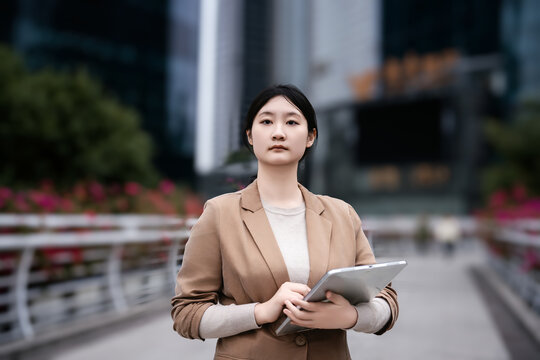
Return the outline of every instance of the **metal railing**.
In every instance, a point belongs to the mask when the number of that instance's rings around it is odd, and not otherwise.
[[[177,272],[181,264],[184,249],[191,227],[197,220],[166,216],[114,215],[5,215],[0,215],[0,354],[3,347],[16,342],[33,342],[42,332],[54,333],[56,329],[72,324],[84,322],[91,318],[105,318],[110,314],[124,314],[131,309],[161,297],[172,295]],[[413,237],[419,222],[416,217],[405,216],[401,217],[363,217],[364,230],[371,242],[395,234],[405,238]],[[514,236],[515,227],[509,226],[499,233],[497,241],[522,242],[525,235]],[[462,234],[476,233],[477,222],[471,217],[459,218]],[[435,216],[429,218],[428,227],[435,228],[440,219]],[[528,222],[527,230],[539,226],[537,222]],[[534,237],[534,246],[538,246],[540,242]],[[500,262],[499,268],[508,264]]]
[[[491,224],[485,233],[492,234],[488,241],[488,246],[490,247],[489,258],[489,262],[492,267],[498,274],[515,292],[521,299],[537,313],[540,314],[540,271],[537,266],[540,261],[540,219],[521,219],[519,220],[506,221],[495,225]]]
[[[182,259],[183,249],[191,227],[196,220],[167,216],[135,215],[13,215],[0,215],[0,345],[33,339],[43,331],[51,331],[68,323],[72,324],[98,314],[122,313],[131,308],[172,292],[177,271]]]

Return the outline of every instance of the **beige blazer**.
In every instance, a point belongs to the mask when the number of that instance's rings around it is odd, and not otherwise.
[[[266,301],[272,297],[282,283],[289,281],[287,269],[261,203],[256,180],[243,190],[219,196],[208,201],[205,205],[205,210],[192,230],[186,246],[182,266],[178,274],[171,314],[174,321],[174,328],[182,337],[199,339],[199,324],[205,310],[213,304],[242,304]],[[343,201],[326,196],[315,195],[299,184],[305,201],[307,234],[310,266],[308,285],[312,287],[327,271],[335,268],[374,263],[375,259],[366,237],[361,228],[361,221],[352,207]],[[258,329],[219,339],[216,348],[215,359],[350,359],[345,330],[315,330],[282,336],[276,336],[274,331],[280,320],[273,324],[267,324]],[[382,334],[392,327],[398,316],[397,294],[389,285],[378,296],[386,300],[391,308],[391,319],[378,334]]]

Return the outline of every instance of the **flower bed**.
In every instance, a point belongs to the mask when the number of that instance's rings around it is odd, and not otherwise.
[[[15,190],[7,187],[0,187],[0,213],[17,213],[66,214],[81,213],[94,214],[98,213],[105,214],[124,213],[198,216],[202,211],[202,204],[200,199],[188,190],[177,187],[171,180],[162,180],[156,188],[146,188],[135,182],[129,182],[124,184],[104,185],[97,182],[82,182],[77,184],[71,189],[62,191],[56,189],[52,183],[44,181],[38,189]]]

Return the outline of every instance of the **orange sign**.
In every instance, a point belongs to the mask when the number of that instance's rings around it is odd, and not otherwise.
[[[387,59],[381,69],[373,69],[365,71],[362,74],[351,76],[349,81],[353,91],[357,99],[363,101],[376,98],[378,90],[384,96],[393,96],[401,94],[440,88],[449,85],[452,80],[452,73],[460,57],[458,51],[454,49],[449,49],[436,53],[430,53],[420,56],[413,52],[408,52],[402,59],[392,58]]]

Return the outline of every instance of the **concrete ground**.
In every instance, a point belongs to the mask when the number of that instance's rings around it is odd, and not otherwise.
[[[379,336],[349,332],[350,349],[353,359],[508,359],[509,355],[486,306],[470,275],[470,267],[479,264],[483,261],[480,252],[462,252],[453,257],[447,257],[437,253],[432,253],[425,256],[407,256],[409,265],[398,277],[393,284],[398,292],[400,308],[400,317],[394,328],[386,334]]]
[[[399,295],[400,317],[393,330],[381,336],[349,332],[349,345],[353,359],[491,359],[509,359],[510,355],[475,283],[470,272],[471,267],[482,265],[484,260],[481,250],[474,244],[468,244],[460,249],[452,258],[435,251],[421,255],[404,248],[404,257],[410,264],[398,277],[394,283]],[[128,359],[132,360],[145,359],[212,359],[216,340],[199,341],[183,339],[173,332],[167,307],[165,303],[162,311],[138,320],[129,322],[119,328],[104,330],[103,334],[67,347],[55,349],[47,358],[61,360]],[[379,261],[386,260],[379,256]]]

